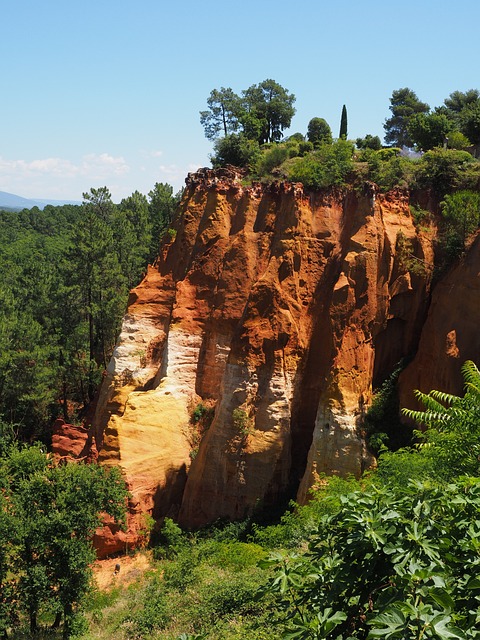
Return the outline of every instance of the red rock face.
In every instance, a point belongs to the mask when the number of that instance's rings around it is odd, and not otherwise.
[[[89,463],[96,461],[98,454],[94,443],[88,429],[81,425],[72,425],[59,418],[54,423],[52,434],[52,453],[58,461],[80,461]]]
[[[414,359],[402,373],[399,382],[401,406],[416,409],[420,408],[413,394],[413,390],[418,389],[424,392],[436,389],[457,395],[463,395],[463,379],[461,373],[461,367],[466,360],[473,360],[476,364],[480,363],[480,237],[478,234],[465,256],[436,286],[433,292],[428,315],[421,336],[418,351]]]
[[[401,192],[380,196],[371,184],[362,194],[354,191],[308,195],[300,184],[282,183],[244,187],[235,172],[204,170],[189,176],[175,236],[164,245],[157,263],[132,293],[123,329],[101,392],[94,424],[101,463],[121,465],[130,485],[138,530],[143,513],[176,517],[183,526],[198,527],[219,518],[242,518],[260,505],[267,508],[289,494],[303,500],[317,473],[360,473],[373,462],[359,430],[363,413],[370,402],[373,382],[381,382],[398,360],[416,349],[428,309],[433,258],[432,233],[417,234],[410,215],[407,196]],[[210,426],[199,428],[194,417],[200,403],[215,407]],[[449,351],[454,353],[459,341],[450,330]],[[415,270],[412,260],[424,266]]]

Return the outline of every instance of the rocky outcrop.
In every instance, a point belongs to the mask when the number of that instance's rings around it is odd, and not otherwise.
[[[243,186],[240,173],[202,170],[188,178],[174,237],[169,237],[155,266],[150,268],[143,282],[132,291],[122,332],[103,384],[95,418],[96,440],[102,464],[121,464],[131,488],[131,509],[138,523],[143,513],[175,516],[184,526],[197,527],[219,518],[241,518],[261,505],[264,509],[295,493],[303,500],[318,473],[359,473],[374,462],[365,445],[360,428],[362,416],[371,399],[372,385],[382,381],[398,360],[416,349],[428,308],[433,256],[433,230],[418,233],[412,221],[406,193],[377,194],[374,185],[366,185],[363,191],[332,191],[310,194],[298,183]],[[215,407],[210,427],[198,428],[195,418],[204,406]]]
[[[462,394],[463,380],[461,373],[461,365],[467,360],[473,360],[476,364],[480,364],[480,234],[478,234],[464,256],[458,262],[438,283],[434,289],[427,319],[423,328],[416,357],[402,373],[399,380],[399,389],[401,406],[416,409],[421,409],[413,395],[415,388],[425,392],[436,389],[457,395]]]
[[[82,425],[74,425],[66,423],[63,419],[58,418],[53,425],[51,439],[51,450],[54,457],[57,462],[68,462],[73,461],[89,463],[97,461],[98,454],[93,440],[91,431]]]

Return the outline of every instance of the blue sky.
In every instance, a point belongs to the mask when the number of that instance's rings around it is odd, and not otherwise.
[[[271,77],[296,95],[296,113],[289,133],[304,132],[311,117],[324,117],[338,135],[342,105],[347,105],[349,137],[355,138],[369,133],[382,136],[392,91],[407,85],[434,108],[453,91],[480,88],[478,34],[480,3],[476,0],[405,0],[396,3],[385,0],[311,0],[173,1],[155,0],[0,0],[2,35],[0,39],[0,66],[3,94],[0,109],[0,189],[26,197],[79,199],[91,187],[108,186],[116,202],[136,190],[146,194],[156,182],[168,182],[179,190],[188,171],[209,165],[210,142],[205,139],[198,117],[212,88],[230,87],[237,92]]]

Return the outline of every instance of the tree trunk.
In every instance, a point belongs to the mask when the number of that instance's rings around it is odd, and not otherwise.
[[[55,619],[52,625],[52,629],[56,629],[60,627],[62,616],[62,612],[60,611],[61,612],[57,612]]]
[[[71,604],[66,604],[64,607],[64,623],[62,639],[65,640],[69,640],[70,638],[72,629],[71,628],[73,610]]]
[[[35,635],[38,629],[37,618],[37,610],[33,608],[30,608],[29,616],[30,618],[30,631],[32,635]]]

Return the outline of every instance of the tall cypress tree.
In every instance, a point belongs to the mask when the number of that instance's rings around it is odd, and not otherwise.
[[[342,110],[341,119],[339,137],[341,139],[346,139],[347,137],[347,131],[348,127],[347,120],[347,110],[345,105],[344,104]]]

